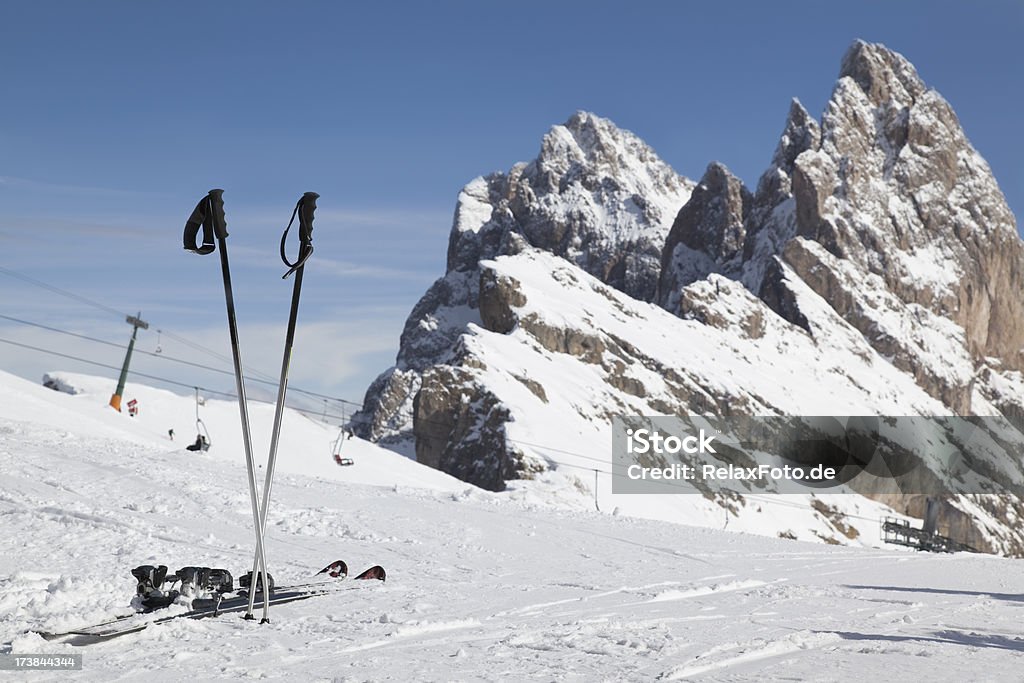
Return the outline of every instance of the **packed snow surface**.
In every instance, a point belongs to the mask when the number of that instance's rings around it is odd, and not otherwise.
[[[282,678],[305,681],[688,680],[1007,680],[1021,670],[1024,635],[1018,613],[1024,593],[1018,562],[989,556],[918,554],[891,549],[837,547],[552,506],[520,489],[507,494],[486,493],[357,439],[343,446],[356,465],[338,468],[329,455],[334,430],[291,414],[286,421],[266,540],[271,571],[279,583],[295,583],[340,557],[356,572],[378,562],[388,569],[388,582],[352,583],[351,590],[274,608],[270,625],[247,622],[234,615],[200,621],[179,620],[101,644],[80,647],[43,639],[32,631],[65,629],[123,614],[135,588],[129,569],[141,564],[206,565],[243,573],[252,560],[252,520],[237,437],[228,427],[231,402],[205,404],[215,446],[203,455],[185,451],[194,419],[187,397],[130,385],[143,411],[134,419],[104,407],[108,385],[69,375],[67,381],[84,392],[71,397],[0,373],[0,511],[8,549],[0,558],[0,653],[82,653],[83,671],[33,674],[26,680],[153,681]],[[258,456],[263,457],[273,407],[253,407]]]

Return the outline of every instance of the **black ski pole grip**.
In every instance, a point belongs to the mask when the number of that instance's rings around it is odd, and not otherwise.
[[[312,192],[306,192],[300,200],[299,215],[300,228],[299,233],[301,243],[306,244],[311,243],[311,236],[313,227],[314,215],[316,208],[316,201],[319,197],[319,194]]]
[[[211,253],[215,250],[215,237],[219,239],[227,237],[226,222],[223,206],[222,189],[213,189],[199,201],[185,225],[183,237],[184,248],[188,251],[203,255]],[[203,232],[203,242],[201,246],[197,244],[197,237],[201,227]]]
[[[283,263],[290,268],[281,279],[286,279],[304,265],[305,261],[313,254],[312,237],[313,224],[316,205],[316,201],[320,196],[314,192],[306,192],[298,201],[291,220],[283,233],[280,246],[280,253]],[[297,214],[299,221],[299,233],[300,245],[298,258],[292,263],[288,258],[285,250],[287,235]]]
[[[223,194],[224,190],[220,189],[211,189],[208,194],[210,200],[211,216],[214,231],[217,239],[225,239],[228,235],[226,224],[226,219],[224,209]]]

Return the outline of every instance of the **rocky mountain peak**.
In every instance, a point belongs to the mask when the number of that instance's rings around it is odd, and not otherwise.
[[[543,138],[538,157],[529,163],[514,165],[509,172],[493,174],[470,182],[460,194],[448,250],[448,270],[472,270],[481,259],[492,258],[524,244],[567,258],[603,281],[639,299],[650,300],[654,295],[660,264],[661,248],[677,211],[688,197],[693,183],[677,174],[635,135],[594,114],[578,111],[565,124],[554,126]]]
[[[708,166],[703,176],[691,195],[691,199],[681,210],[673,227],[680,226],[679,239],[687,246],[705,251],[720,261],[726,261],[737,255],[742,247],[743,239],[743,222],[751,197],[741,180],[730,172],[726,166],[719,162],[712,162]],[[681,218],[691,216],[700,219],[693,221],[691,228],[687,230]]]
[[[550,189],[563,189],[566,183],[577,182],[597,188],[606,178],[614,178],[619,185],[641,192],[660,191],[678,182],[678,176],[646,143],[631,132],[621,129],[609,120],[584,111],[577,111],[564,124],[555,126],[543,137],[540,153],[526,173],[538,172],[558,181],[559,185],[552,185]]]
[[[793,185],[800,234],[821,243],[832,254],[879,278],[896,298],[909,306],[920,306],[933,314],[953,320],[964,329],[969,352],[977,358],[996,357],[1012,368],[1021,367],[1020,349],[1024,344],[1024,307],[1018,298],[1005,295],[1024,286],[1024,253],[1013,216],[987,164],[970,143],[950,105],[936,92],[927,88],[907,59],[883,46],[857,42],[844,57],[840,80],[822,118],[822,143],[819,150],[802,153],[797,159]]]
[[[885,46],[856,41],[844,56],[838,80],[819,124],[794,99],[773,158],[751,201],[733,201],[729,222],[712,208],[706,190],[715,185],[709,175],[680,212],[664,251],[658,303],[673,311],[681,288],[714,272],[741,280],[755,294],[771,293],[770,302],[787,301],[779,314],[804,327],[807,320],[784,294],[785,266],[808,283],[875,342],[880,351],[941,382],[922,381],[962,410],[968,403],[966,384],[954,391],[938,360],[926,372],[921,366],[921,349],[912,344],[896,352],[904,333],[880,334],[894,324],[892,312],[877,309],[882,298],[901,312],[903,331],[919,327],[925,315],[952,320],[963,329],[967,354],[979,359],[993,356],[1010,368],[1022,368],[1020,349],[1024,346],[1024,303],[1004,294],[1024,288],[1024,249],[1016,232],[1016,223],[986,163],[972,147],[951,107],[937,92],[928,89],[908,60]],[[873,303],[853,304],[869,280],[882,289]],[[722,253],[721,245],[731,245],[742,239],[742,256]],[[741,187],[730,193],[734,197],[747,196]],[[822,277],[840,268],[843,277]],[[835,261],[825,264],[819,255],[827,253]],[[817,243],[822,251],[800,241]]]
[[[798,99],[794,98],[791,102],[784,129],[772,159],[772,165],[790,174],[794,163],[799,154],[809,149],[816,149],[820,143],[820,128],[817,122],[806,110]]]
[[[679,291],[684,287],[713,273],[730,272],[743,251],[745,236],[745,218],[750,209],[752,196],[740,180],[719,162],[712,162],[693,191],[689,200],[679,212],[668,236],[662,254],[662,265],[658,299],[664,307],[674,311]]]
[[[877,106],[891,100],[905,106],[912,104],[926,89],[925,85],[918,75],[913,65],[901,55],[880,44],[871,44],[858,39],[851,46],[843,57],[839,76],[840,80],[848,77],[857,84],[873,105]]]
[[[537,162],[552,164],[562,161],[570,163],[585,163],[595,166],[614,163],[619,155],[618,151],[629,142],[644,144],[639,139],[627,140],[635,137],[618,128],[610,121],[585,111],[577,111],[564,124],[555,126],[544,136]]]

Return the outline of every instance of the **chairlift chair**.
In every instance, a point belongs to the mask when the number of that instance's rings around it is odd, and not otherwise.
[[[208,451],[212,443],[209,437],[209,433],[205,425],[201,419],[197,419],[197,434],[196,441],[192,446],[186,447],[190,450],[198,451],[200,450],[204,452]]]
[[[205,403],[199,399],[198,387],[195,387],[196,407],[196,423],[197,435],[195,443],[186,447],[187,450],[207,452],[212,444],[208,430],[204,423],[199,416],[199,406]]]
[[[353,458],[342,457],[341,453],[343,444],[351,432],[346,425],[342,424],[338,435],[332,444],[332,456],[335,462],[340,466],[350,466],[354,464]]]

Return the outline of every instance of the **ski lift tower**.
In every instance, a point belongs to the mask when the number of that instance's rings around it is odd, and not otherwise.
[[[121,405],[122,395],[126,381],[131,357],[135,343],[138,329],[148,329],[149,324],[141,319],[141,311],[135,316],[127,316],[125,321],[133,326],[133,331],[121,371],[117,387],[115,392],[110,399],[109,405],[121,413]]]

